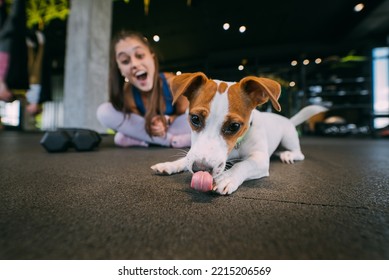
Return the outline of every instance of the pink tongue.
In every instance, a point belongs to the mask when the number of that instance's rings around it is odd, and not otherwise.
[[[199,171],[195,173],[194,173],[192,177],[191,184],[191,188],[192,188],[198,191],[204,192],[211,191],[213,187],[213,179],[211,174],[207,172],[203,171]]]

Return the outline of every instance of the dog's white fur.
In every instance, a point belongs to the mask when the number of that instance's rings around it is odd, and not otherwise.
[[[220,194],[232,194],[244,181],[269,176],[269,169],[270,157],[280,145],[286,150],[278,153],[282,162],[289,163],[305,159],[301,151],[297,131],[294,127],[316,114],[325,111],[325,107],[317,106],[309,106],[303,109],[290,120],[277,114],[258,111],[254,108],[270,99],[274,107],[279,110],[281,109],[277,101],[280,93],[280,88],[279,84],[268,79],[253,77],[247,77],[236,83],[225,82],[216,80],[209,80],[203,73],[182,74],[173,80],[172,89],[175,100],[181,95],[186,95],[190,102],[189,115],[189,120],[192,126],[192,145],[186,156],[175,161],[156,164],[150,167],[159,174],[172,174],[184,171],[194,172],[201,170],[209,171],[214,179],[214,186],[213,190]],[[234,162],[233,166],[225,171],[227,162]],[[239,103],[232,106],[231,102],[238,99]],[[197,121],[200,117],[201,125],[197,127]],[[239,127],[238,131],[233,130],[237,123]]]

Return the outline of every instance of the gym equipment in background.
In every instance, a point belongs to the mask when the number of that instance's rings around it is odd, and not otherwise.
[[[73,128],[65,128],[46,132],[40,141],[40,144],[49,152],[64,152],[68,150],[68,148],[73,147],[78,151],[91,151],[97,148],[101,141],[101,136],[95,131],[87,129]]]

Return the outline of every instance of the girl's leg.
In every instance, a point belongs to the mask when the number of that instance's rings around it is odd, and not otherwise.
[[[168,132],[174,135],[186,134],[190,134],[191,132],[191,130],[188,119],[188,114],[185,114],[178,116],[170,126],[168,130]]]
[[[155,144],[163,146],[170,146],[171,144],[172,136],[169,132],[165,137],[150,137],[147,133],[145,129],[145,122],[144,118],[136,114],[126,115],[118,111],[113,107],[111,103],[107,102],[102,104],[101,104],[97,110],[97,118],[100,122],[102,124],[107,127],[117,131],[125,135],[137,140],[144,141],[151,144]]]
[[[182,115],[178,116],[171,125],[168,130],[168,133],[172,134],[171,146],[175,148],[179,148],[190,147],[191,143],[191,129],[188,121],[188,117],[187,113]]]
[[[141,141],[130,137],[125,135],[120,132],[117,132],[115,135],[114,139],[114,143],[119,146],[124,147],[137,146],[146,147],[150,146],[144,141]]]

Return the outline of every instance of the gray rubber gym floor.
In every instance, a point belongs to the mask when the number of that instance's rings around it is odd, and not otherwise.
[[[176,159],[181,150],[158,147],[121,149],[114,146],[112,136],[104,136],[99,149],[93,152],[76,152],[72,150],[65,153],[49,154],[38,143],[43,134],[0,131],[0,259],[389,259],[389,143],[387,139],[313,138],[301,138],[302,148],[307,160],[291,165],[283,164],[277,160],[272,160],[269,177],[244,183],[233,195],[223,197],[214,194],[200,193],[190,189],[191,174],[183,173],[172,176],[158,176],[153,174],[149,167],[156,162]]]

